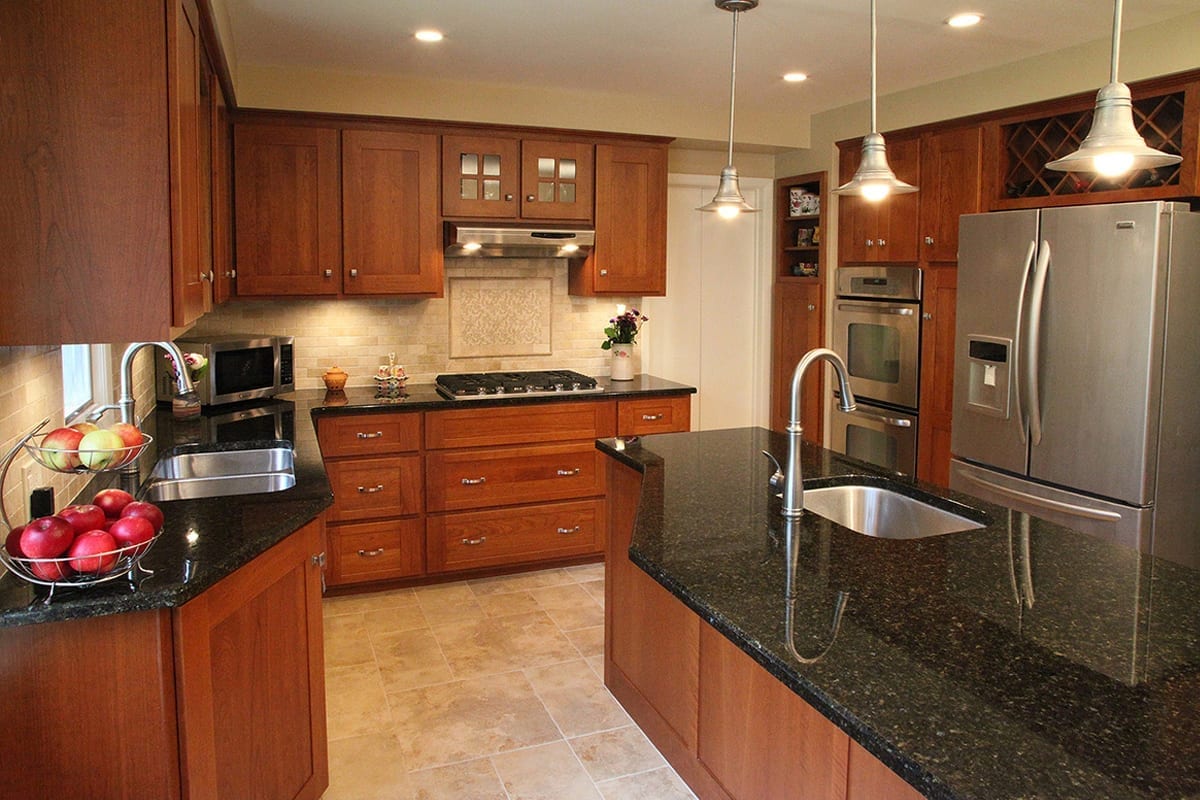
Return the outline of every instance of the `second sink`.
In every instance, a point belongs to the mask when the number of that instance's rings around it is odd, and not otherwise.
[[[805,488],[803,493],[804,509],[864,535],[880,538],[899,539],[912,539],[982,528],[985,524],[908,495],[877,485],[855,483],[817,488]]]

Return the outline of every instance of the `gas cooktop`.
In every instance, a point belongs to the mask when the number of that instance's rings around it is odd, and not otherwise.
[[[470,373],[438,375],[436,379],[436,389],[445,397],[455,400],[483,399],[502,395],[541,396],[569,393],[574,394],[596,393],[603,391],[594,378],[569,370],[551,370],[547,371]]]

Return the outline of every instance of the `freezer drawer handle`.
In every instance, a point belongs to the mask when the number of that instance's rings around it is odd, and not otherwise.
[[[483,484],[487,481],[485,476],[480,476],[482,477],[471,479],[473,478],[462,478],[461,481],[462,485],[478,485]]]
[[[859,409],[853,412],[848,412],[854,415],[880,422],[893,427],[908,428],[912,426],[911,420],[870,413]]]
[[[367,550],[361,549],[357,550],[357,555],[362,558],[372,558],[380,556],[385,553],[385,548],[380,547],[372,550]]]
[[[1023,501],[1035,506],[1065,513],[1075,516],[1090,519],[1115,522],[1123,519],[1119,513],[1101,510],[1041,497],[997,484],[968,473],[960,473],[964,479],[1002,495]]]
[[[873,314],[913,316],[915,311],[911,308],[879,306],[860,304],[841,303],[837,305],[837,309],[841,311],[853,311]]]

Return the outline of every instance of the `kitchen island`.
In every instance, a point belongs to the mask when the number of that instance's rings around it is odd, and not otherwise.
[[[1200,794],[1200,574],[1005,508],[901,479],[894,482],[901,493],[926,492],[984,525],[976,530],[910,540],[872,539],[809,513],[789,532],[767,483],[773,468],[759,450],[785,455],[785,438],[757,428],[600,441],[599,448],[610,456],[610,535],[606,632],[606,682],[701,798],[834,797],[1029,798],[1186,798]],[[805,486],[845,483],[849,476],[883,476],[869,465],[806,444],[804,451]],[[793,741],[773,740],[800,731]]]

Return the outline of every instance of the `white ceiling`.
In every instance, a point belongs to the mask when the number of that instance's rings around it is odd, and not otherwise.
[[[622,3],[601,0],[226,0],[236,61],[240,65],[299,66],[329,70],[433,77],[444,79],[688,99],[701,107],[727,105],[732,17],[708,0],[640,0]],[[885,94],[1111,36],[1112,0],[880,0],[879,5],[879,90]],[[815,113],[866,99],[868,80],[868,0],[762,0],[758,8],[740,15],[737,102],[801,113]],[[1125,5],[1123,29],[1127,30],[1197,12],[1198,0],[1134,0]],[[951,14],[965,9],[984,13],[984,22],[975,28],[955,31],[942,23]],[[442,30],[447,38],[437,46],[414,42],[412,32],[425,26]],[[784,84],[780,75],[791,70],[807,71],[812,77],[802,84]],[[1096,75],[1097,87],[1107,74]]]

